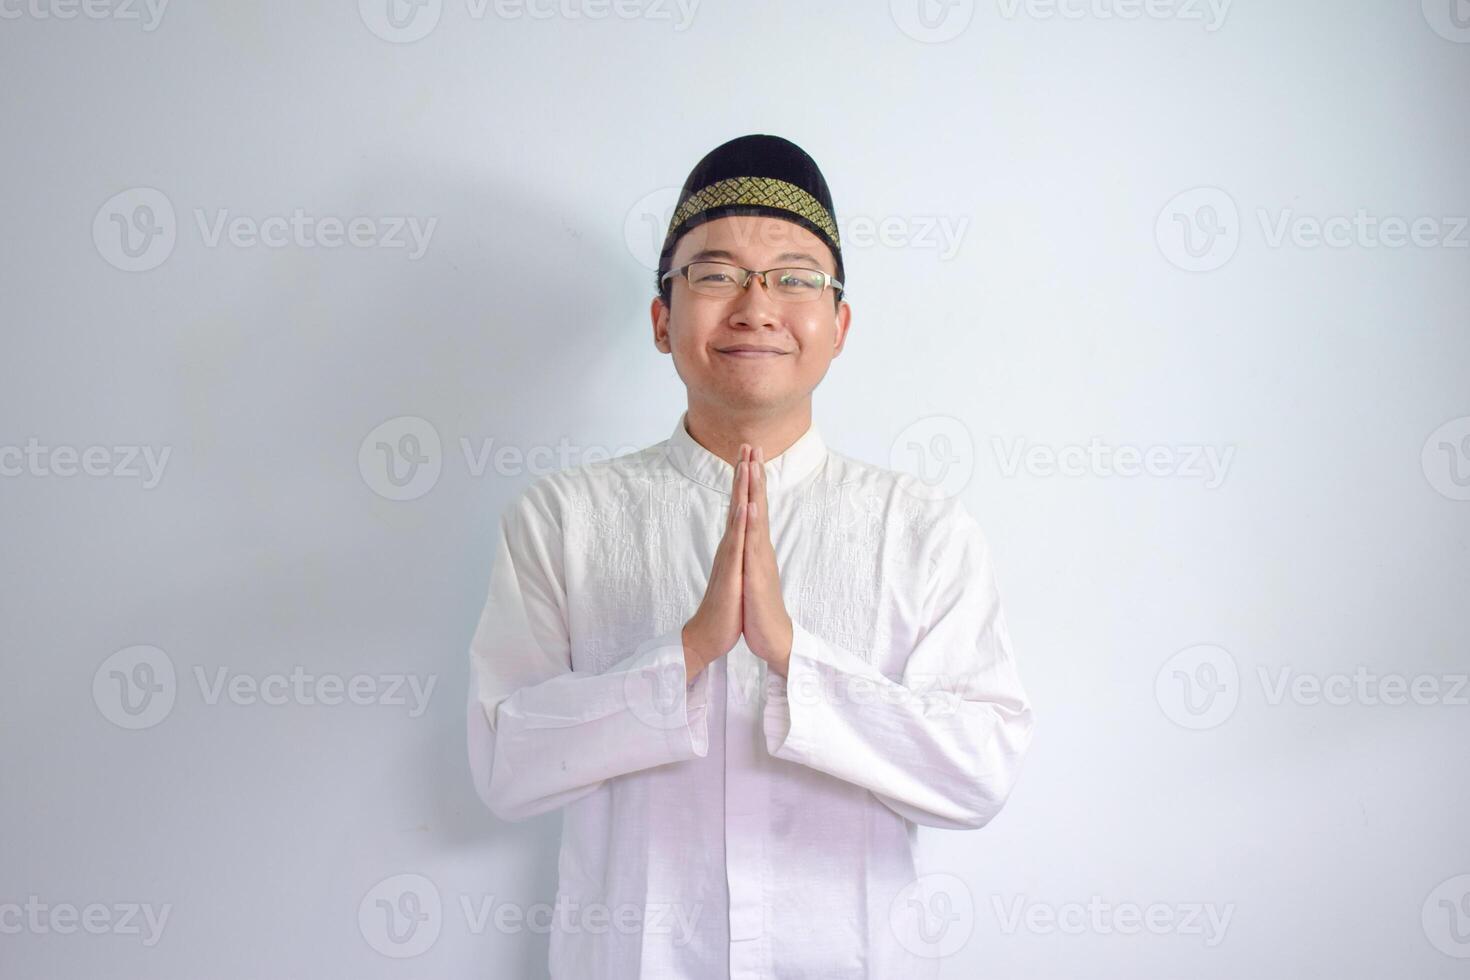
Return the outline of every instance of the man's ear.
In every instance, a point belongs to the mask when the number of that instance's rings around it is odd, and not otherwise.
[[[668,325],[670,313],[670,308],[664,302],[661,296],[656,296],[652,302],[650,310],[655,345],[662,353],[671,353],[671,346],[668,335]]]
[[[845,300],[841,300],[835,313],[835,332],[833,357],[840,355],[844,347],[851,319],[851,309],[849,303]]]

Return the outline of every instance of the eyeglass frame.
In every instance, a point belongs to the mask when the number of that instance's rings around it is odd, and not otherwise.
[[[660,282],[666,281],[673,276],[683,276],[690,285],[691,290],[697,293],[688,277],[688,270],[695,264],[717,264],[736,269],[743,274],[743,279],[738,285],[740,294],[747,290],[752,276],[759,276],[763,287],[768,295],[772,295],[766,277],[767,273],[784,269],[797,269],[801,271],[815,273],[823,277],[823,292],[829,287],[833,288],[835,296],[839,299],[845,287],[842,283],[823,270],[797,266],[783,266],[773,267],[766,270],[753,270],[731,263],[713,259],[701,259],[669,270],[661,277]],[[821,291],[813,297],[813,301],[820,299]],[[700,295],[710,295],[705,292]]]

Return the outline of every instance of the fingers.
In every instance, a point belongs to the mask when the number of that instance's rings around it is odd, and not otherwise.
[[[736,506],[738,499],[736,492],[739,486],[739,481],[741,470],[740,459],[736,464],[732,471],[730,506],[727,513],[726,530],[727,534],[733,528],[735,515],[737,510]],[[744,455],[744,444],[741,448],[741,460]]]
[[[740,450],[740,456],[732,470],[732,481],[730,491],[730,505],[727,512],[726,533],[730,533],[735,524],[735,519],[738,512],[738,502],[743,499],[740,490],[742,485],[741,478],[744,467],[742,466],[748,451],[748,444],[742,443]]]
[[[766,493],[766,475],[764,469],[763,449],[757,447],[753,452],[752,460],[749,469],[750,486],[748,498],[750,506],[749,511],[749,532],[756,533],[764,531],[768,534],[768,515]]]
[[[746,523],[746,531],[742,549],[742,585],[743,591],[760,580],[764,564],[763,558],[765,549],[761,545],[769,540],[763,485],[765,481],[762,450],[755,449],[752,457],[748,502],[749,510]]]
[[[727,573],[726,568],[732,565],[738,570],[743,559],[746,517],[751,465],[749,460],[750,448],[748,444],[741,444],[741,457],[736,463],[732,476],[732,485],[725,532],[716,552],[716,567],[712,575],[718,575],[722,581]]]
[[[767,505],[767,475],[764,469],[764,450],[759,448],[756,452],[756,468],[758,475],[752,494],[763,531],[769,527],[768,519],[769,513]]]
[[[743,576],[745,531],[750,483],[749,445],[741,445],[741,456],[732,473],[730,504],[725,530],[716,548],[704,597],[691,622],[697,622],[695,644],[697,652],[701,644],[714,654],[701,653],[700,659],[707,664],[728,652],[739,639],[743,626],[741,594]]]
[[[735,516],[734,541],[734,554],[743,557],[749,519],[748,514],[748,501],[752,467],[750,456],[750,447],[746,444],[742,444],[742,463],[737,467],[736,486],[732,499],[731,509]]]
[[[752,473],[751,450],[748,444],[742,444],[741,464],[736,475],[736,485],[734,495],[731,499],[745,504],[748,496],[748,489]]]

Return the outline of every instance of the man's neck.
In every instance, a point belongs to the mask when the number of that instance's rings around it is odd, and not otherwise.
[[[685,427],[695,442],[732,465],[738,462],[741,442],[763,449],[763,458],[767,463],[783,453],[807,432],[811,425],[811,402],[809,398],[791,410],[773,414],[734,415],[717,407],[689,404]]]

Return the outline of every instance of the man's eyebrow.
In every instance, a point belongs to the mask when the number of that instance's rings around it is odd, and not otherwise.
[[[717,258],[734,260],[735,256],[731,252],[724,250],[702,250],[689,257],[689,261],[698,261]]]
[[[714,259],[724,259],[737,262],[736,255],[726,250],[714,249],[700,251],[691,256],[688,261],[700,261]],[[785,252],[775,257],[773,261],[780,262],[802,260],[810,262],[813,266],[820,268],[820,260],[809,253]]]
[[[820,260],[808,253],[801,253],[788,252],[780,254],[776,257],[775,261],[805,260],[810,262],[814,266],[820,267]]]

